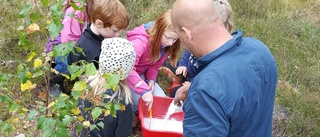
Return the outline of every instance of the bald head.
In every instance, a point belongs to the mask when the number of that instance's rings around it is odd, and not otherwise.
[[[171,18],[174,28],[177,33],[179,38],[183,43],[185,48],[198,58],[203,56],[215,50],[221,46],[227,41],[231,39],[232,37],[225,27],[223,23],[219,12],[218,11],[214,0],[177,0],[174,4],[172,8],[172,14]]]
[[[220,18],[220,15],[215,8],[215,5],[213,0],[177,0],[174,4],[172,10],[172,21],[180,30],[182,26],[189,28],[190,29],[191,29],[198,26],[205,26],[214,22],[219,18]]]

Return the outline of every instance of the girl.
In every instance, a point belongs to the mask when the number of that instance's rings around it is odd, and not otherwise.
[[[132,107],[131,94],[125,80],[129,74],[133,67],[135,60],[135,52],[133,48],[132,43],[122,38],[106,38],[102,43],[102,50],[100,55],[99,64],[99,70],[95,76],[89,76],[84,75],[79,78],[83,80],[90,86],[92,90],[83,92],[83,96],[86,97],[84,101],[79,97],[79,104],[82,114],[86,120],[89,120],[91,115],[90,111],[85,112],[86,108],[90,108],[94,104],[100,104],[101,100],[105,103],[109,102],[118,103],[126,107],[122,110],[116,110],[116,118],[110,115],[104,116],[104,114],[97,118],[97,121],[89,121],[92,123],[96,124],[103,121],[104,129],[98,126],[94,130],[90,131],[90,129],[82,129],[81,136],[99,137],[97,136],[105,137],[127,137],[131,135],[132,127],[132,113],[133,115]],[[116,90],[106,89],[104,85],[108,81],[102,76],[104,73],[109,74],[117,74],[120,76],[120,80],[118,86]]]
[[[134,46],[136,53],[136,59],[133,71],[130,74],[127,79],[127,82],[131,90],[132,95],[133,99],[134,108],[134,113],[137,114],[138,101],[140,97],[145,101],[150,110],[152,106],[153,100],[153,95],[158,96],[166,96],[164,92],[156,82],[159,67],[160,67],[168,56],[170,57],[170,64],[176,66],[178,55],[180,51],[180,41],[176,33],[174,32],[171,20],[171,10],[168,10],[160,15],[154,22],[150,22],[137,27],[132,30],[127,32],[127,36],[128,40],[132,42]]]

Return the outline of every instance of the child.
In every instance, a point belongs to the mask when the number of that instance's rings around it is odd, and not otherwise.
[[[104,114],[98,117],[96,121],[90,121],[95,124],[102,122],[104,123],[104,128],[98,127],[91,131],[89,128],[81,130],[81,136],[85,136],[87,135],[90,137],[96,136],[107,137],[127,137],[131,135],[132,127],[132,113],[133,115],[132,106],[131,95],[130,90],[127,85],[125,80],[128,75],[133,68],[136,56],[132,43],[122,38],[108,38],[102,41],[100,58],[99,69],[96,75],[87,77],[86,75],[81,76],[80,79],[85,81],[89,85],[91,86],[92,91],[86,91],[82,94],[87,97],[84,101],[79,97],[79,105],[82,114],[86,120],[90,119],[90,111],[84,111],[92,106],[92,102],[97,102],[98,104],[102,98],[104,103],[110,102],[119,103],[125,106],[125,109],[116,111],[116,118],[110,115],[104,116]],[[120,81],[117,90],[105,89],[104,84],[108,81],[102,76],[104,73],[109,74],[118,74],[120,77]]]
[[[71,7],[71,3],[77,4],[79,7],[81,3],[77,2],[73,2],[72,0],[66,0],[64,4],[63,11],[65,14],[64,19],[63,17],[62,23],[64,27],[61,31],[60,35],[55,39],[53,44],[51,39],[47,42],[46,47],[46,53],[52,51],[54,45],[59,45],[57,44],[73,41],[76,43],[77,41],[80,37],[84,29],[84,28],[88,22],[87,12],[90,7],[91,9],[92,4],[92,0],[86,0],[84,5],[83,6],[85,10],[83,11],[78,10],[74,10],[72,6]],[[69,14],[73,14],[74,17],[70,17]]]
[[[168,56],[170,56],[170,64],[176,67],[177,57],[180,50],[180,41],[177,35],[173,30],[171,19],[171,10],[168,10],[159,16],[154,23],[150,22],[142,25],[132,30],[127,32],[127,36],[128,40],[132,42],[134,46],[136,53],[136,60],[133,71],[130,74],[127,79],[127,82],[131,90],[132,95],[133,99],[134,108],[134,113],[137,114],[138,101],[140,97],[145,101],[147,106],[151,108],[153,101],[153,95],[158,96],[166,96],[164,92],[156,82],[159,67],[160,67]]]
[[[81,3],[72,1],[73,0],[66,0],[64,4],[63,13],[64,11],[65,15],[61,23],[65,26],[64,27],[59,35],[53,40],[50,38],[46,45],[46,53],[48,53],[53,50],[53,46],[63,43],[73,41],[76,43],[80,37],[84,29],[88,22],[87,12],[92,6],[92,0],[86,0],[83,6],[85,10],[83,11],[78,10],[74,10],[70,3],[78,4],[76,5],[80,6]],[[60,92],[65,90],[64,89],[63,83],[64,77],[61,75],[56,75],[52,73],[49,86],[50,86],[50,93],[54,96],[59,96]],[[61,73],[67,73],[68,75],[67,65],[66,61],[62,61],[60,56],[56,58],[54,63],[53,61],[51,67]],[[73,14],[74,17],[70,17],[69,14]],[[56,85],[57,83],[58,87]]]
[[[194,65],[197,59],[197,58],[192,55],[189,51],[185,50],[181,60],[180,59],[179,66],[176,70],[176,75],[183,75],[185,78],[185,83],[182,85],[189,86],[190,86],[190,83],[188,82],[192,82],[192,80],[196,75],[196,71]],[[219,11],[220,15],[222,18],[224,24],[228,31],[231,32],[233,28],[232,21],[231,22],[232,13],[232,9],[230,5],[227,0],[215,0],[215,5]],[[181,87],[180,85],[176,86],[175,87],[172,83],[173,86],[169,88],[173,91],[170,92],[170,97],[175,97],[175,94],[177,90]]]
[[[86,28],[77,42],[78,47],[82,48],[85,55],[75,50],[75,55],[74,53],[70,53],[65,61],[69,65],[75,62],[82,60],[89,62],[93,62],[98,70],[99,67],[97,62],[99,61],[99,57],[101,49],[101,43],[104,38],[119,37],[119,31],[126,28],[129,24],[130,19],[129,18],[128,13],[125,7],[117,0],[95,0],[91,8],[88,12],[89,20],[91,23],[88,24]],[[52,79],[53,83],[62,83],[65,78],[61,76],[60,78],[54,81]]]

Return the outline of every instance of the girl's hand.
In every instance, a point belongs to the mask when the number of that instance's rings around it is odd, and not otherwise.
[[[182,67],[178,67],[176,70],[176,75],[182,74],[185,78],[187,74],[187,68],[184,66],[180,66]]]
[[[148,106],[148,110],[149,112],[152,107],[153,101],[153,96],[151,91],[148,92],[142,95],[144,96],[141,97],[143,101],[144,101],[146,106]]]
[[[151,93],[155,92],[154,91],[154,87],[155,83],[153,80],[149,80],[148,85],[150,89]]]

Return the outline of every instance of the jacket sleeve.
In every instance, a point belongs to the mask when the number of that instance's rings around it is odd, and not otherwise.
[[[64,26],[64,27],[61,32],[61,41],[62,43],[67,42],[73,41],[77,42],[77,41],[80,37],[83,31],[84,27],[84,23],[80,23],[78,20],[82,20],[84,22],[86,21],[86,16],[84,12],[78,10],[76,11],[71,7],[70,6],[67,10],[63,20],[62,23]],[[68,15],[72,13],[74,13],[74,17],[71,17]]]
[[[136,67],[134,67],[132,71],[130,73],[126,79],[128,85],[131,89],[137,93],[137,94],[142,95],[147,92],[151,90],[150,89],[148,85],[140,76],[137,72],[136,69]],[[129,41],[133,42],[132,43],[134,47],[136,53],[136,57],[135,66],[138,64],[140,59],[142,55],[147,49],[146,45],[147,43],[142,40],[138,38],[135,39]]]
[[[145,75],[145,79],[147,80],[151,80],[156,81],[158,74],[159,68],[164,62],[167,57],[167,56],[165,53],[157,62],[147,68]]]
[[[184,49],[184,53],[179,63],[179,68],[181,66],[188,67],[188,62],[191,55],[191,53],[189,51],[185,50]]]
[[[183,132],[184,136],[199,136],[199,133],[201,133],[201,136],[212,136],[212,132],[216,136],[224,137],[228,136],[229,129],[230,125],[228,121],[229,120],[227,116],[225,115],[226,113],[219,102],[213,97],[205,91],[200,89],[200,90],[195,91],[190,94],[188,92],[187,100],[184,104],[183,106],[183,110],[185,115],[185,119],[183,122]],[[198,121],[204,121],[202,122],[198,123],[200,122]],[[210,114],[210,116],[207,115]],[[207,109],[202,109],[205,108]]]

